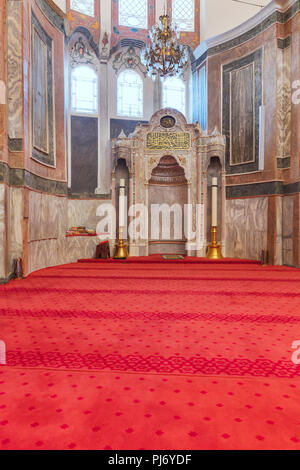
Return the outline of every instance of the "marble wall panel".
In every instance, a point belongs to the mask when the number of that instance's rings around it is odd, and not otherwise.
[[[282,206],[282,234],[283,256],[283,264],[289,265],[293,265],[293,232],[294,200],[294,196],[287,196],[283,197]]]
[[[89,200],[69,199],[67,205],[68,203],[68,228],[75,226],[84,226],[90,229],[96,229],[97,223],[99,222],[99,218],[96,214],[97,208],[102,204],[109,204],[110,202],[109,200],[105,201],[97,200]]]
[[[283,209],[283,199],[282,197],[278,197],[276,203],[277,218],[276,229],[276,236],[275,257],[275,264],[278,265],[282,265],[283,261],[283,231],[282,233],[283,215],[282,213]]]
[[[29,195],[29,272],[51,266],[60,265],[66,263],[75,262],[80,258],[89,258],[95,256],[95,248],[98,241],[98,237],[70,237],[66,238],[66,231],[68,227],[82,225],[95,229],[99,218],[96,215],[97,206],[102,203],[98,200],[69,200],[65,197],[60,197],[42,193],[31,191]]]
[[[76,262],[80,259],[86,259],[95,257],[96,250],[96,246],[99,242],[98,237],[67,237],[66,240],[66,262],[69,263]]]
[[[67,199],[64,197],[60,197],[31,191],[29,197],[29,241],[34,241],[51,238],[57,238],[65,234],[67,226]]]
[[[22,139],[23,135],[22,122],[22,41],[22,3],[18,0],[10,0],[7,4],[7,32],[8,36],[7,47],[7,83],[8,105],[8,118],[7,123],[8,135],[10,139]]]
[[[278,157],[283,158],[289,157],[291,154],[291,112],[292,108],[291,95],[292,91],[291,84],[291,47],[278,49],[277,60],[278,63],[277,68],[278,75],[277,94],[277,99],[278,105],[276,113],[277,125],[277,151]]]
[[[54,266],[58,264],[64,264],[57,262],[57,239],[50,239],[48,240],[41,240],[33,241],[29,243],[29,273],[46,267]]]
[[[11,187],[9,190],[10,198],[9,196],[10,206],[10,216],[9,239],[10,243],[9,256],[9,269],[12,273],[14,259],[22,257],[23,249],[23,189],[19,188],[15,188]]]
[[[97,237],[71,237],[65,238],[35,241],[30,243],[30,254],[29,258],[30,262],[29,267],[29,272],[31,272],[48,267],[60,265],[68,263],[76,262],[80,259],[91,258],[95,256],[96,248],[98,241]]]
[[[253,259],[259,260],[261,255],[261,250],[267,249],[267,216],[268,202],[267,198],[263,198],[235,199],[226,201],[226,257]]]
[[[4,184],[0,184],[0,279],[4,279],[6,276],[5,256],[6,248],[6,233],[5,210],[5,186]]]

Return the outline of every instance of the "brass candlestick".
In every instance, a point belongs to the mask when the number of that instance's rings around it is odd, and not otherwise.
[[[120,226],[119,231],[119,237],[118,242],[116,246],[116,250],[115,252],[114,259],[127,259],[128,257],[128,253],[127,246],[124,242],[123,235],[124,228]]]
[[[212,237],[212,241],[210,245],[209,244],[208,249],[206,257],[211,260],[216,260],[221,259],[223,258],[220,245],[218,245],[217,240],[218,227],[216,226],[212,226],[211,231]]]

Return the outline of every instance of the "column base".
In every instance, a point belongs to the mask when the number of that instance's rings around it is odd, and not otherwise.
[[[116,247],[115,253],[113,257],[115,259],[127,259],[128,257],[127,245],[124,244],[124,240],[122,239],[120,239]]]
[[[208,250],[206,255],[207,259],[214,260],[223,259],[222,253],[221,250],[221,246],[217,244],[217,234],[218,230],[217,226],[212,226],[211,230],[212,236],[212,241],[210,245],[208,246]]]

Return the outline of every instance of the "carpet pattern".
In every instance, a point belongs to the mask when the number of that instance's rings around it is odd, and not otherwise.
[[[0,449],[278,449],[300,449],[300,413],[299,408],[300,366],[292,362],[292,343],[300,338],[300,271],[284,267],[263,267],[253,262],[244,263],[231,260],[211,264],[194,260],[163,260],[153,257],[122,262],[93,260],[38,271],[21,281],[14,281],[0,287],[0,339],[7,343],[7,365],[0,366]]]

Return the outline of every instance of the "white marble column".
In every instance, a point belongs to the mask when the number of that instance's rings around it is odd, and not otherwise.
[[[222,206],[221,211],[221,220],[219,225],[221,230],[221,237],[220,242],[223,256],[226,257],[226,172],[223,170],[221,173],[221,180],[222,184],[221,193],[221,201]]]
[[[110,167],[109,163],[110,157],[109,122],[108,109],[108,65],[107,60],[100,60],[99,71],[99,106],[98,129],[98,186],[95,192],[98,194],[106,195],[110,193]]]
[[[129,211],[133,204],[133,176],[131,172],[129,174],[129,191],[128,189],[129,197]],[[130,252],[135,242],[135,229],[133,235],[131,238],[128,231],[128,234],[129,250]],[[128,218],[128,227],[131,225],[134,219],[134,216],[132,215],[131,214]]]
[[[113,172],[112,175],[112,200],[111,202],[114,209],[116,211],[117,204],[116,203],[116,183],[115,172]],[[112,255],[116,242],[116,235],[117,231],[115,226],[115,230],[113,232],[115,233],[115,237],[110,240],[110,247],[111,253]],[[117,215],[115,218],[115,222],[117,219]]]
[[[185,222],[186,220],[187,233],[186,231],[185,236],[187,236],[187,242],[185,248],[188,256],[191,256],[194,248],[194,240],[192,239],[193,227],[193,217],[192,198],[191,181],[188,181],[187,185],[188,201],[187,208],[185,208],[184,217]]]
[[[147,179],[145,182],[145,205],[148,209],[148,221],[150,216],[151,219],[151,207],[149,207],[149,183]],[[144,241],[146,242],[145,250],[145,256],[147,256],[149,255],[149,238],[151,238],[151,223],[149,227],[148,225],[148,239]]]

